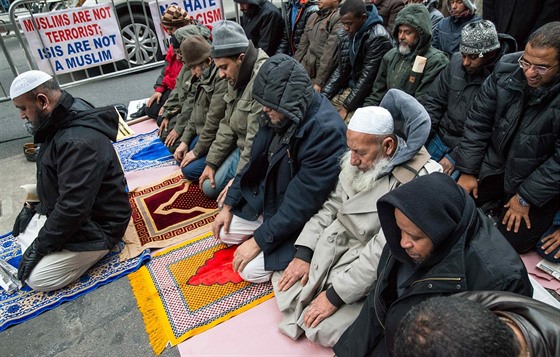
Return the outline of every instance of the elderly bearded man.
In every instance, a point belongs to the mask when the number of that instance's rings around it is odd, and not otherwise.
[[[376,269],[385,241],[382,235],[378,235],[380,224],[375,204],[382,195],[420,175],[441,170],[440,165],[430,159],[429,154],[422,146],[428,135],[430,123],[428,114],[415,99],[401,91],[394,89],[388,92],[380,107],[368,107],[358,109],[348,125],[347,142],[349,150],[342,159],[338,185],[319,211],[305,226],[295,243],[297,250],[296,256],[285,271],[273,273],[273,282],[277,300],[284,317],[279,330],[296,340],[304,331],[308,338],[326,346],[334,345],[344,330],[357,316],[367,293],[375,283]],[[394,126],[403,127],[404,135],[395,135]]]

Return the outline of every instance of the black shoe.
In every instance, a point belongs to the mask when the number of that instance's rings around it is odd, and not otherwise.
[[[140,107],[137,112],[133,113],[130,115],[130,119],[136,119],[138,118],[146,115],[146,104],[145,104]]]

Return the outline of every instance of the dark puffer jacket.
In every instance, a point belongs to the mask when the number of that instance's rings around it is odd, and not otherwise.
[[[282,39],[278,48],[277,53],[283,53],[291,56],[295,54],[298,48],[299,43],[309,19],[312,14],[318,11],[317,0],[290,0],[285,3],[285,14],[283,34]],[[299,2],[301,6],[295,20],[295,24],[292,23],[292,18],[291,13],[294,6],[293,1]],[[294,26],[292,31],[292,24]]]
[[[413,96],[421,103],[429,87],[441,71],[449,62],[445,54],[431,46],[431,24],[427,7],[421,4],[409,4],[402,9],[397,16],[393,36],[398,39],[398,32],[400,24],[412,27],[417,33],[419,41],[414,51],[407,55],[402,55],[398,52],[398,48],[394,48],[387,52],[383,58],[370,94],[364,102],[364,106],[378,105],[388,89],[395,88],[400,89]],[[417,56],[422,56],[426,58],[426,64],[423,73],[413,73],[412,68]]]
[[[131,209],[126,190],[126,184],[121,166],[111,142],[116,140],[118,124],[118,116],[114,107],[93,108],[90,104],[80,99],[76,99],[66,92],[62,92],[62,97],[56,105],[45,125],[41,126],[35,136],[35,143],[42,143],[37,160],[37,190],[40,201],[37,211],[48,216],[36,239],[39,252],[46,254],[66,249],[72,251],[86,251],[112,249],[123,236],[131,215]]]
[[[351,39],[344,30],[339,30],[339,64],[329,79],[322,92],[330,99],[340,92],[349,87],[352,89],[350,93],[342,105],[349,111],[353,111],[362,106],[366,97],[370,92],[371,88],[379,70],[383,56],[392,48],[392,44],[390,35],[383,26],[381,17],[377,14],[377,10],[373,7],[367,19],[355,35]]]
[[[532,94],[534,98],[530,101],[529,89],[523,71],[517,62],[523,52],[517,52],[503,57],[496,66],[493,73],[486,79],[474,101],[466,119],[463,138],[452,157],[456,162],[456,168],[462,172],[477,176],[481,180],[489,176],[504,173],[504,191],[510,197],[518,193],[531,204],[541,207],[552,200],[558,200],[560,191],[560,75],[556,77],[550,85]]]
[[[499,55],[494,60],[472,75],[466,72],[463,66],[461,53],[454,53],[449,64],[440,74],[430,87],[423,103],[430,116],[432,124],[430,138],[437,133],[452,152],[459,142],[463,134],[463,129],[466,115],[483,82],[492,72],[495,65],[503,55],[516,51],[516,42],[510,35],[498,34],[501,46]]]
[[[338,160],[346,148],[346,126],[334,108],[326,98],[313,90],[311,82],[303,66],[293,59],[285,55],[276,55],[266,61],[261,68],[255,80],[253,88],[253,96],[259,103],[283,114],[289,122],[271,156],[268,149],[278,129],[272,127],[267,116],[262,114],[260,119],[261,125],[252,144],[250,160],[235,178],[227,193],[225,204],[232,206],[232,212],[239,217],[249,220],[256,220],[261,214],[265,222],[252,234],[264,254],[266,269],[271,271],[285,269],[295,254],[294,243],[306,222],[317,212],[336,184],[339,172]]]
[[[233,0],[238,3],[246,3],[252,5],[250,10],[244,13],[241,19],[241,24],[246,34],[248,39],[252,41],[255,47],[263,50],[270,56],[275,54],[282,38],[283,24],[282,17],[279,9],[268,0]]]
[[[488,290],[509,291],[532,297],[532,287],[525,267],[520,257],[482,212],[476,209],[474,201],[448,176],[442,173],[433,173],[415,179],[395,189],[378,200],[377,205],[382,228],[386,242],[378,267],[377,285],[369,295],[357,319],[343,334],[333,349],[338,356],[380,356],[391,355],[387,348],[394,345],[394,336],[403,317],[412,307],[433,296],[448,295],[464,291]],[[395,217],[395,209],[399,209],[405,216],[426,234],[433,244],[432,252],[420,263],[415,263],[401,246],[401,231],[397,225]],[[498,251],[501,259],[495,259]],[[434,197],[434,187],[438,192]]]

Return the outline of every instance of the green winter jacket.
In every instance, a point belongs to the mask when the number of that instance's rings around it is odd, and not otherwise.
[[[393,33],[393,37],[398,39],[399,25],[407,25],[416,30],[419,40],[416,50],[407,55],[401,55],[398,51],[398,47],[391,49],[383,58],[375,81],[372,87],[372,93],[365,99],[364,106],[377,106],[387,91],[392,88],[400,89],[413,96],[421,102],[431,84],[442,70],[446,67],[449,61],[445,54],[431,46],[431,22],[427,8],[421,4],[409,4],[400,11],[397,16]],[[417,56],[424,56],[427,60],[423,73],[415,73],[411,71]]]
[[[199,138],[193,149],[194,154],[198,158],[206,154],[215,138],[220,121],[224,117],[226,108],[226,102],[223,97],[227,92],[228,85],[226,80],[220,77],[218,68],[212,62],[211,66],[205,71],[195,90],[192,112],[182,136],[180,140],[188,145],[197,134]]]
[[[228,84],[228,90],[223,99],[227,102],[226,112],[224,117],[220,122],[215,141],[212,144],[206,158],[206,164],[216,170],[228,156],[236,147],[240,149],[241,153],[240,160],[237,169],[237,173],[248,161],[253,138],[258,130],[259,126],[258,117],[262,112],[262,105],[252,98],[252,94],[253,82],[261,66],[269,56],[263,50],[255,48],[250,41],[250,43],[240,67],[238,77],[234,86]]]

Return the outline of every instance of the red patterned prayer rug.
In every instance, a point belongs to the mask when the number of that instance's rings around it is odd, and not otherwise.
[[[211,230],[210,226],[218,212],[216,202],[206,197],[196,184],[184,179],[182,174],[175,174],[151,186],[138,188],[128,193],[132,209],[132,217],[124,239],[126,246],[121,256],[122,261],[138,255],[147,248],[162,248],[193,238]]]
[[[273,296],[272,286],[270,282],[259,284],[248,283],[232,270],[232,260],[236,246],[228,248],[209,233],[155,254],[150,262],[129,277],[140,310],[143,316],[150,342],[155,353],[160,354],[169,343],[173,346],[267,300]]]

